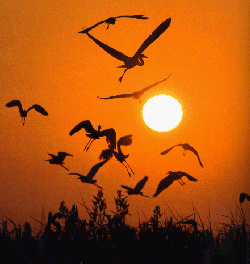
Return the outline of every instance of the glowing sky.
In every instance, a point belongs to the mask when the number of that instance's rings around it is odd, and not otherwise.
[[[179,214],[190,215],[194,205],[205,220],[210,209],[212,221],[217,219],[217,214],[228,214],[230,208],[234,211],[240,192],[250,193],[249,137],[250,59],[250,1],[223,1],[189,1],[120,1],[116,0],[92,1],[5,1],[0,2],[1,18],[1,51],[0,146],[1,153],[0,166],[0,216],[11,216],[15,222],[34,221],[27,214],[41,220],[42,212],[57,211],[61,201],[65,201],[67,206],[81,202],[81,196],[90,208],[92,196],[97,193],[96,187],[83,184],[61,167],[43,162],[50,157],[46,154],[64,151],[75,155],[64,160],[70,171],[87,174],[91,167],[98,162],[99,153],[107,146],[105,140],[95,141],[87,153],[82,151],[88,139],[82,130],[71,137],[68,132],[80,121],[90,119],[95,128],[115,128],[118,138],[130,134],[134,135],[132,145],[123,148],[124,153],[129,155],[128,162],[136,174],[130,179],[124,167],[113,159],[103,166],[96,176],[99,185],[103,187],[109,210],[113,210],[116,191],[123,184],[132,187],[147,174],[149,178],[143,192],[151,197],[155,191],[158,183],[168,171],[182,170],[197,178],[198,182],[188,182],[184,188],[176,182],[156,198],[135,197],[129,196],[131,223],[138,223],[138,211],[141,219],[151,214],[157,204],[168,214],[167,205]],[[131,56],[158,25],[171,16],[171,26],[144,52],[147,57],[144,67],[137,67],[127,72],[121,84],[117,81],[124,70],[115,68],[123,64],[98,47],[88,36],[76,33],[82,29],[112,16],[137,14],[148,16],[149,20],[121,19],[107,30],[105,24],[93,29],[91,34],[105,43]],[[183,106],[183,116],[180,125],[169,132],[159,133],[147,127],[142,119],[142,105],[152,96],[161,93],[174,96]],[[45,117],[35,112],[30,112],[24,127],[17,109],[6,108],[5,103],[18,98],[26,109],[36,103],[42,105],[50,115]],[[96,96],[105,97],[121,93],[133,93],[170,75],[170,78],[144,94],[140,103],[135,99],[101,100]],[[200,167],[195,156],[189,153],[184,157],[181,149],[176,148],[166,155],[161,157],[160,152],[178,143],[188,143],[198,150],[204,168]],[[80,212],[84,215],[87,211],[79,205]],[[249,205],[244,203],[245,208],[249,211]]]

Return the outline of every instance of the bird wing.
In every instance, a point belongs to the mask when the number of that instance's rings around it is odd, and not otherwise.
[[[124,98],[128,98],[133,96],[133,94],[122,94],[118,95],[112,96],[105,98],[101,98],[98,96],[96,96],[100,99],[109,99]]]
[[[88,33],[86,33],[93,41],[105,51],[115,58],[121,61],[126,61],[128,57],[129,56],[127,56],[121,52],[109,46],[95,38],[91,35]]]
[[[163,179],[162,179],[158,185],[157,189],[154,195],[152,196],[154,197],[158,196],[163,190],[167,188],[173,183],[174,179],[172,175],[169,175],[167,176]]]
[[[127,146],[132,144],[132,135],[127,135],[123,137],[122,137],[118,140],[117,145],[120,145]]]
[[[67,156],[72,156],[74,155],[64,152],[58,152],[58,160],[60,160],[62,162],[65,158]]]
[[[174,148],[175,146],[172,147],[160,153],[161,155],[165,155],[166,154]]]
[[[76,175],[80,177],[85,177],[81,174],[77,173],[70,173],[67,175]]]
[[[28,112],[32,109],[34,109],[35,110],[43,115],[48,116],[48,112],[41,106],[37,104],[34,104],[34,105],[30,107],[27,111]]]
[[[23,112],[23,110],[21,102],[18,100],[13,100],[6,104],[6,107],[9,107],[18,106],[20,114],[24,113]]]
[[[108,129],[106,129],[101,131],[99,135],[100,135],[100,137],[106,136],[106,140],[108,144],[109,149],[113,149],[112,150],[116,149],[116,131],[112,128]]]
[[[122,16],[118,16],[114,18],[123,18],[121,17],[126,18],[133,18],[140,19],[144,19],[145,20],[150,18],[143,16],[145,15],[131,15],[133,16],[128,15],[124,15]]]
[[[103,161],[98,163],[93,166],[90,170],[86,177],[89,178],[91,178],[92,179],[100,168],[109,160],[105,160]]]
[[[187,143],[186,143],[182,145],[186,145],[186,149],[190,150],[192,152],[197,156],[200,166],[204,167],[203,166],[203,165],[198,154],[197,150],[195,150],[192,146]]]
[[[137,183],[134,189],[139,192],[141,191],[148,180],[148,176],[145,176],[144,178]]]
[[[53,154],[48,153],[48,155],[50,155],[53,159],[57,159],[57,156]]]
[[[184,172],[179,172],[179,175],[184,176],[186,176],[188,180],[193,181],[197,181],[199,180],[190,175]]]
[[[133,191],[133,189],[127,186],[123,185],[121,185],[121,187],[127,190],[132,191]]]
[[[151,44],[170,26],[171,18],[168,18],[157,27],[148,38],[147,38],[136,52],[134,56],[135,57],[142,53],[147,47]]]
[[[112,158],[114,153],[113,152],[111,149],[105,149],[104,151],[103,149],[99,157],[100,161],[101,159],[108,160]]]
[[[91,120],[85,120],[83,121],[78,124],[70,131],[69,135],[72,135],[77,132],[83,128],[84,128],[87,133],[89,133],[96,132],[96,131],[93,127],[90,121]]]

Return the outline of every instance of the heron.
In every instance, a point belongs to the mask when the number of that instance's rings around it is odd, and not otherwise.
[[[144,195],[141,191],[144,187],[146,183],[148,180],[148,176],[145,176],[143,179],[138,182],[134,188],[129,187],[124,185],[121,185],[122,188],[126,189],[128,194],[131,195],[137,195],[137,194],[147,197],[149,196]]]
[[[182,186],[186,184],[180,179],[184,176],[186,176],[188,180],[193,181],[197,181],[197,179],[184,172],[180,171],[175,172],[169,171],[167,174],[169,175],[162,179],[158,185],[157,189],[153,197],[157,197],[163,190],[167,188],[176,180],[177,180]]]
[[[111,17],[105,20],[101,21],[90,27],[86,29],[83,28],[83,30],[77,33],[83,33],[83,34],[88,32],[92,29],[98,26],[99,25],[104,23],[107,24],[107,29],[108,29],[110,25],[114,25],[116,22],[117,18],[132,18],[141,19],[145,20],[149,18],[142,15],[136,15],[128,16],[130,15],[125,15],[123,16]]]
[[[90,38],[100,47],[105,51],[115,58],[121,61],[123,61],[124,65],[119,66],[116,68],[125,68],[125,69],[122,75],[117,81],[121,82],[127,70],[130,69],[134,68],[136,66],[143,66],[144,64],[144,58],[149,58],[143,54],[144,50],[151,44],[170,26],[171,18],[168,18],[159,25],[152,33],[142,44],[132,57],[130,57],[119,51],[111,47],[97,39],[91,35],[87,32],[86,33],[88,36]]]
[[[93,142],[97,139],[100,139],[100,137],[106,137],[106,140],[108,144],[108,148],[112,149],[112,150],[116,149],[116,133],[114,129],[112,128],[101,130],[101,126],[99,124],[98,129],[99,130],[94,129],[92,124],[91,124],[90,120],[84,120],[78,124],[70,131],[69,135],[73,136],[72,135],[82,129],[85,129],[86,133],[87,132],[86,136],[90,138],[83,151],[88,151],[88,150]]]
[[[24,110],[20,101],[18,100],[13,100],[6,104],[6,107],[9,107],[18,106],[20,115],[22,118],[22,123],[24,126],[25,122],[25,118],[27,117],[27,113],[32,109],[33,109],[45,116],[48,116],[48,112],[41,106],[37,104],[32,105],[28,110]]]
[[[177,146],[181,146],[182,147],[184,151],[183,150],[183,154],[185,157],[187,150],[188,150],[192,152],[197,156],[200,166],[203,167],[203,165],[201,161],[197,151],[191,146],[187,143],[183,143],[185,144],[179,144],[175,145],[172,147],[160,153],[161,155],[165,155],[166,154],[175,147]]]
[[[136,99],[140,101],[140,98],[145,92],[154,87],[160,83],[164,81],[169,78],[171,74],[168,77],[160,81],[148,86],[141,90],[130,94],[123,94],[112,96],[105,98],[101,98],[98,96],[96,96],[100,99],[110,99],[125,98],[129,98]]]
[[[117,143],[117,147],[118,151],[117,152],[111,149],[106,149],[101,152],[99,159],[109,160],[109,159],[113,157],[113,154],[117,160],[125,167],[127,171],[129,176],[131,177],[131,171],[134,175],[135,174],[129,165],[126,160],[130,154],[124,155],[121,149],[121,146],[128,146],[132,144],[132,135],[127,135],[125,136],[120,138]],[[130,172],[129,170],[130,168]]]
[[[103,188],[96,184],[96,180],[93,179],[97,172],[108,160],[104,160],[104,161],[98,163],[93,166],[88,173],[87,176],[81,175],[83,174],[75,173],[70,173],[67,175],[76,175],[80,177],[78,179],[82,180],[80,181],[84,183],[92,184],[101,189],[103,189]]]
[[[48,161],[51,164],[55,164],[59,165],[67,170],[70,170],[63,165],[64,164],[66,163],[63,162],[66,156],[72,156],[74,155],[64,152],[58,152],[58,155],[57,156],[53,154],[48,153],[48,155],[52,156],[50,157],[52,158],[44,161]]]
[[[241,193],[240,195],[239,202],[242,203],[245,201],[246,198],[248,202],[249,200],[250,202],[250,195],[249,195],[245,193]]]

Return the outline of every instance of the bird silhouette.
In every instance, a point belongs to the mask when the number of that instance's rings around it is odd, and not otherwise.
[[[105,98],[101,98],[98,96],[96,96],[100,99],[109,99],[126,98],[131,98],[132,96],[132,99],[136,99],[140,101],[140,97],[147,91],[155,86],[169,78],[171,74],[168,77],[158,82],[148,86],[145,88],[139,91],[135,92],[131,94],[123,94],[112,96]]]
[[[125,15],[123,16],[111,17],[105,20],[101,21],[90,27],[86,29],[83,28],[83,30],[77,33],[86,33],[88,32],[99,25],[105,23],[107,24],[107,30],[109,27],[109,25],[114,25],[118,17],[119,18],[131,18],[142,19],[144,20],[149,18],[142,15],[135,15],[131,16]]]
[[[23,108],[21,102],[18,100],[13,100],[6,104],[6,107],[9,107],[18,106],[20,115],[22,118],[22,122],[24,126],[25,122],[25,118],[27,117],[27,113],[32,109],[33,109],[42,114],[43,115],[48,116],[48,114],[46,110],[41,106],[37,104],[32,105],[28,110],[23,110]]]
[[[130,154],[124,155],[121,149],[121,146],[127,146],[132,144],[132,135],[128,135],[123,137],[122,137],[118,140],[117,145],[118,152],[115,151],[111,149],[106,149],[102,151],[99,158],[102,159],[108,160],[113,157],[113,154],[117,160],[125,167],[130,177],[131,177],[131,173],[129,172],[131,171],[134,175],[135,174],[129,165],[126,160]],[[129,170],[130,169],[130,171]]]
[[[129,187],[124,185],[121,185],[122,188],[126,189],[128,194],[131,195],[135,195],[137,194],[147,197],[149,196],[144,195],[141,191],[145,185],[148,180],[148,176],[145,176],[143,179],[138,182],[134,188]]]
[[[101,131],[101,126],[99,125],[97,130],[94,129],[92,124],[91,124],[90,120],[85,120],[76,125],[70,132],[69,135],[72,135],[82,129],[86,129],[85,130],[88,134],[85,135],[90,138],[83,151],[88,151],[91,145],[94,141],[95,140],[105,136],[108,144],[108,148],[112,149],[112,150],[116,149],[116,133],[114,129],[113,128],[107,129]]]
[[[143,43],[135,53],[132,58],[115,49],[103,43],[91,35],[87,32],[86,33],[95,43],[105,51],[115,58],[121,61],[123,61],[124,65],[118,66],[118,68],[125,68],[123,75],[117,81],[121,82],[125,74],[128,69],[131,69],[136,66],[143,66],[144,62],[143,58],[148,58],[142,52],[151,44],[163,33],[164,33],[166,29],[170,26],[171,18],[168,18],[159,25],[152,33]]]
[[[249,200],[250,202],[250,195],[249,195],[245,193],[241,193],[240,195],[239,202],[242,203],[243,203],[246,198],[248,202]]]
[[[160,153],[161,155],[165,155],[166,154],[175,147],[178,146],[180,146],[184,149],[183,154],[185,157],[187,150],[191,151],[197,156],[200,166],[204,167],[203,166],[203,165],[200,159],[197,151],[191,146],[187,143],[183,143],[185,144],[179,144],[175,145],[172,147]]]
[[[51,164],[55,164],[59,165],[67,170],[70,170],[64,166],[62,165],[66,163],[63,162],[66,156],[74,156],[65,152],[58,152],[58,155],[57,156],[53,154],[48,153],[48,155],[50,155],[52,159],[44,160],[47,161]]]
[[[197,179],[184,172],[180,171],[175,172],[169,171],[167,176],[163,179],[162,179],[158,185],[157,189],[153,197],[157,197],[163,190],[167,188],[176,180],[182,185],[185,185],[181,178],[184,176],[186,176],[188,180],[193,181],[197,181]]]
[[[92,184],[98,187],[98,188],[103,189],[103,188],[97,185],[96,182],[98,180],[94,180],[93,177],[96,175],[97,171],[109,160],[105,160],[103,161],[98,163],[93,166],[88,173],[87,176],[81,175],[83,174],[75,173],[69,173],[69,175],[76,175],[80,177],[78,179],[82,180],[81,181],[81,182],[86,183]]]

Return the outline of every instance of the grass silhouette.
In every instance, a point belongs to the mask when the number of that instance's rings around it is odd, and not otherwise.
[[[2,220],[0,231],[0,251],[1,263],[128,263],[246,263],[247,257],[247,242],[249,238],[249,228],[242,207],[237,206],[236,217],[231,211],[231,216],[223,216],[230,220],[230,224],[220,223],[221,227],[215,236],[210,224],[206,229],[195,207],[193,214],[185,218],[178,219],[174,214],[167,219],[163,219],[160,207],[156,206],[153,212],[153,216],[147,221],[141,222],[137,228],[126,225],[126,219],[129,214],[129,205],[127,199],[119,189],[114,199],[116,208],[112,215],[107,214],[107,207],[102,190],[98,190],[98,194],[93,196],[92,208],[87,208],[83,200],[80,204],[86,208],[90,220],[80,219],[77,206],[73,204],[70,210],[62,200],[59,211],[53,214],[49,211],[47,223],[43,227],[41,231],[35,234],[27,221],[22,225],[17,225],[10,219]]]

